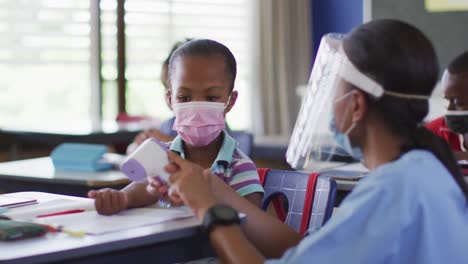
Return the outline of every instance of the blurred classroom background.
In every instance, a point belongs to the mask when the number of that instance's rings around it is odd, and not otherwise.
[[[112,145],[127,144],[130,137],[148,126],[126,126],[123,130],[132,132],[125,137],[103,140],[85,136],[94,132],[118,133],[123,128],[115,123],[118,116],[133,117],[152,117],[150,126],[173,116],[164,101],[164,91],[160,78],[161,65],[174,43],[185,38],[209,38],[219,41],[229,47],[237,58],[239,72],[236,82],[239,98],[234,109],[228,116],[230,129],[244,131],[253,135],[252,157],[259,167],[288,168],[284,156],[308,79],[314,55],[322,35],[329,32],[345,33],[355,26],[374,18],[397,18],[410,22],[424,31],[434,43],[443,69],[449,60],[468,47],[468,35],[466,29],[468,18],[467,6],[460,1],[428,0],[405,1],[401,0],[297,0],[293,1],[245,0],[218,1],[213,0],[0,0],[0,127],[0,162],[48,155],[54,146],[66,140],[105,143]],[[430,118],[442,115],[444,107],[439,89],[432,100]]]

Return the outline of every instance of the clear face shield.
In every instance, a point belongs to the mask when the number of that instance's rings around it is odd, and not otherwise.
[[[286,155],[287,162],[295,169],[319,172],[330,167],[330,161],[337,158],[352,156],[359,160],[362,154],[356,146],[352,146],[348,136],[356,124],[344,124],[344,120],[338,120],[332,111],[339,111],[339,116],[346,116],[351,109],[352,103],[352,89],[348,92],[346,82],[379,99],[384,94],[403,98],[428,100],[427,96],[401,94],[384,90],[382,86],[358,70],[349,60],[341,47],[344,35],[331,33],[324,36],[321,41],[312,70],[307,89],[294,129]]]
[[[332,107],[331,100],[334,96],[334,87],[337,81],[338,72],[340,65],[340,57],[339,50],[341,46],[342,39],[342,35],[336,35],[328,34],[322,38],[315,60],[310,77],[305,96],[303,100],[286,155],[287,162],[295,169],[303,169],[310,164],[309,160],[328,162],[334,153],[339,151],[331,133],[329,130],[329,122],[332,117]]]

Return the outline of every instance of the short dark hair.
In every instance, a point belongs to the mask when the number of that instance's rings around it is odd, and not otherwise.
[[[194,39],[192,38],[186,38],[182,40],[175,43],[172,47],[168,55],[164,61],[163,60],[163,65],[168,66],[169,66],[170,60],[171,57],[175,50],[177,49],[184,44]]]
[[[189,56],[223,56],[225,64],[227,73],[230,78],[231,82],[231,91],[234,87],[234,84],[237,72],[237,67],[236,60],[234,56],[230,50],[224,45],[216,41],[208,39],[195,39],[186,43],[179,47],[175,50],[170,58],[169,67],[169,75],[171,79],[175,60],[180,57]]]
[[[447,69],[450,74],[455,74],[468,73],[468,50],[464,52],[451,61],[447,68]]]

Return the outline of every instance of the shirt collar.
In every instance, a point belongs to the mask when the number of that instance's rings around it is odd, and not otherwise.
[[[222,145],[214,163],[224,162],[228,163],[228,164],[232,162],[233,156],[235,150],[237,145],[237,141],[233,138],[225,131],[223,129],[223,136],[224,136]],[[181,157],[185,159],[185,155],[183,147],[183,142],[182,138],[178,135],[173,141],[170,146],[170,150],[179,153]]]

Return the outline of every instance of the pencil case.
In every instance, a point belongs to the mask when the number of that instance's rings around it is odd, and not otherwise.
[[[0,241],[8,241],[21,239],[25,238],[41,236],[48,232],[47,226],[33,223],[13,221],[13,220],[0,219]]]
[[[103,159],[103,155],[108,152],[108,148],[104,145],[94,144],[72,143],[63,143],[56,147],[51,153],[51,157],[54,167],[58,169],[65,170],[87,171],[89,172],[107,170],[113,168],[113,164],[107,162]]]

